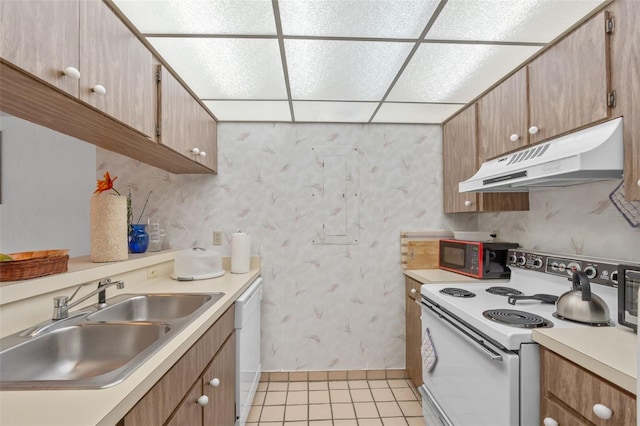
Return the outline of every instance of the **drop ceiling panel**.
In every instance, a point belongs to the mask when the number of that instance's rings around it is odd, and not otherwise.
[[[465,106],[462,104],[429,104],[407,103],[384,103],[373,118],[372,122],[387,123],[440,123],[460,109]]]
[[[270,122],[291,121],[291,116],[288,101],[204,101],[205,104],[216,117],[219,121],[265,121]]]
[[[548,43],[603,2],[602,0],[558,0],[554,1],[544,0],[527,0],[507,1],[485,0],[449,0],[426,36],[426,39],[497,41],[532,42]]]
[[[233,34],[256,35],[276,35],[276,30],[272,4],[271,0],[236,0],[230,1],[206,0],[114,0],[115,4],[142,33],[169,34]]]
[[[273,39],[223,39],[201,38],[148,38],[160,54],[201,99],[283,99],[287,98],[280,52],[277,40]]]
[[[367,42],[359,41],[295,40],[285,40],[285,48],[292,99],[297,100],[341,100],[374,101],[381,100],[413,46],[413,43]]]
[[[467,44],[424,43],[418,49],[410,62],[403,72],[387,99],[391,101],[449,103],[467,103],[515,68],[540,49],[541,47]]]
[[[309,122],[342,122],[365,123],[369,121],[378,104],[374,102],[315,102],[293,101],[294,114],[296,121]]]
[[[318,0],[312,1],[290,0],[278,0],[283,31],[283,35],[312,36],[359,37],[372,38],[418,38],[424,29],[438,4],[438,0],[371,1],[353,0]]]

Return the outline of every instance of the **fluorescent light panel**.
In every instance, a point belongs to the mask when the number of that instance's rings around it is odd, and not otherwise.
[[[443,9],[435,23],[426,36],[427,39],[496,41],[531,42],[548,43],[601,4],[603,0],[519,0],[515,1],[481,0],[449,0]]]
[[[374,102],[304,102],[302,101],[298,102],[294,101],[293,105],[296,121],[309,122],[344,122],[365,123],[369,121],[378,104]]]
[[[142,33],[169,34],[233,34],[256,35],[276,35],[276,30],[272,4],[271,0],[236,0],[230,1],[208,0],[114,0],[115,4]]]
[[[391,101],[447,103],[467,103],[477,96],[540,49],[540,47],[492,45],[425,43],[420,46],[394,87],[387,99]]]
[[[276,39],[222,39],[200,38],[148,38],[161,55],[201,99],[283,99],[287,98],[279,46]]]
[[[291,116],[288,101],[204,101],[204,103],[216,117],[219,121],[291,121]]]
[[[465,105],[457,104],[429,104],[407,103],[384,103],[373,118],[372,122],[387,123],[440,123],[460,109]]]
[[[309,40],[285,40],[285,48],[291,92],[294,100],[341,100],[380,101],[414,45],[409,43]]]
[[[312,1],[290,0],[278,0],[283,31],[283,35],[383,38],[418,38],[438,5],[438,0],[369,1],[355,0],[316,0]]]

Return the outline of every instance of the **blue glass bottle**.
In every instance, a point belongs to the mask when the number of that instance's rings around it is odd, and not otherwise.
[[[129,251],[132,253],[143,253],[147,250],[149,242],[149,236],[146,230],[146,224],[131,224],[131,230],[129,234]]]

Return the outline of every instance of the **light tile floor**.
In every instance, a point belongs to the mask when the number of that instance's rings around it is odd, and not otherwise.
[[[388,379],[384,380],[346,380],[322,381],[260,382],[248,419],[247,426],[425,426],[419,394],[409,379]]]

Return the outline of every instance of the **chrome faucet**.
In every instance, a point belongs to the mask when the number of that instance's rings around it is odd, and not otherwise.
[[[106,305],[106,288],[116,285],[118,289],[124,288],[124,281],[120,281],[112,282],[110,278],[106,278],[99,281],[97,289],[70,304],[68,304],[75,296],[81,288],[88,284],[83,284],[78,287],[70,297],[64,296],[58,296],[53,299],[54,306],[52,320],[56,321],[63,319],[68,318],[68,311],[72,308],[92,297],[98,294],[98,302],[101,308]]]

